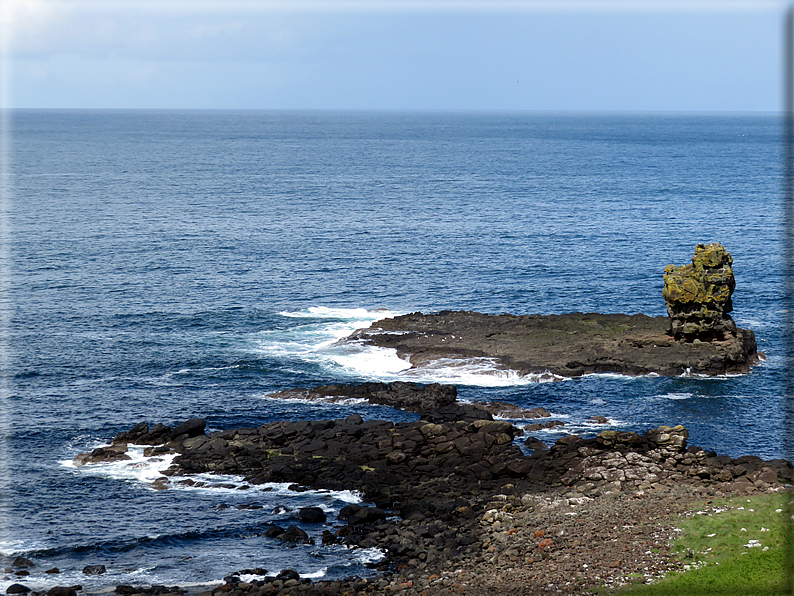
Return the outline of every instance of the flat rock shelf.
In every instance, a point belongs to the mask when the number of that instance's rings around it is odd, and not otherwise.
[[[356,331],[341,342],[364,342],[372,345],[394,349],[416,369],[444,359],[463,360],[478,358],[492,358],[498,366],[525,374],[551,373],[565,377],[575,377],[592,373],[615,373],[631,375],[657,374],[667,376],[686,374],[714,375],[749,372],[751,365],[759,361],[754,332],[740,328],[726,339],[707,341],[676,340],[669,334],[670,318],[643,315],[575,313],[557,315],[492,315],[466,311],[442,311],[435,314],[413,313],[377,321],[368,328]]]

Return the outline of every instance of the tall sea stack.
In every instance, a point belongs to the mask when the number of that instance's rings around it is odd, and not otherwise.
[[[668,265],[664,270],[664,285],[663,294],[670,319],[670,332],[675,338],[690,341],[697,339],[709,341],[726,339],[737,334],[736,326],[729,314],[732,310],[731,296],[735,287],[735,280],[732,268],[732,257],[720,243],[712,243],[707,245],[697,244],[691,264],[682,266]]]

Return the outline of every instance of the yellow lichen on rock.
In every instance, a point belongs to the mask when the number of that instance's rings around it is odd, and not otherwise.
[[[664,270],[664,283],[663,294],[671,320],[671,333],[677,338],[693,339],[698,338],[707,339],[720,338],[728,334],[736,335],[736,326],[728,314],[732,309],[731,296],[735,287],[735,280],[732,268],[732,257],[719,242],[706,245],[702,244],[697,245],[691,264],[682,266],[668,265]]]

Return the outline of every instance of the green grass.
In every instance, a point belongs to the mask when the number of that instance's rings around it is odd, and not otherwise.
[[[671,573],[656,584],[638,584],[625,587],[612,593],[623,595],[660,596],[673,595],[712,596],[760,596],[789,594],[784,590],[784,514],[789,500],[794,498],[791,494],[776,493],[751,497],[737,497],[704,505],[700,512],[681,520],[677,527],[681,529],[680,538],[674,544],[676,555],[684,565],[689,565],[691,569]],[[745,545],[756,544],[762,545],[750,548]]]

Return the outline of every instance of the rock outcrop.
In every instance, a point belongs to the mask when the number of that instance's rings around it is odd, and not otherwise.
[[[305,487],[360,490],[375,506],[348,505],[326,523],[321,543],[384,549],[388,557],[376,567],[387,574],[378,578],[311,583],[309,579],[271,575],[252,582],[230,576],[211,595],[234,593],[259,596],[280,592],[313,596],[326,593],[380,594],[417,587],[411,594],[442,594],[449,585],[434,584],[446,569],[459,579],[459,568],[479,569],[481,573],[495,573],[509,561],[511,574],[527,572],[510,593],[546,593],[551,581],[573,593],[591,593],[587,588],[605,579],[654,568],[659,574],[679,563],[659,552],[673,536],[660,537],[654,521],[686,499],[701,499],[782,490],[783,485],[794,482],[794,470],[786,460],[765,460],[752,456],[733,458],[687,445],[688,431],[682,426],[663,426],[641,433],[606,430],[589,440],[571,434],[548,448],[538,441],[529,457],[514,443],[522,432],[503,420],[453,423],[366,421],[356,414],[345,419],[270,423],[254,428],[230,429],[192,437],[184,435],[162,446],[179,453],[167,475],[213,472],[242,474],[253,484],[270,481],[293,482]],[[262,534],[289,545],[313,540],[299,531],[272,526]],[[470,590],[456,589],[456,593],[477,594],[495,592],[473,583]],[[608,553],[585,542],[601,536]],[[183,483],[178,478],[164,478],[165,483]]]
[[[444,385],[436,383],[424,385],[415,383],[397,381],[389,383],[367,382],[359,384],[338,384],[318,386],[313,388],[298,388],[267,394],[270,399],[301,399],[334,403],[351,399],[364,400],[371,404],[390,406],[404,411],[422,414],[422,420],[438,423],[461,421],[492,420],[494,416],[516,419],[520,418],[531,419],[551,416],[543,407],[528,409],[504,402],[490,402],[462,403],[457,400],[457,388],[453,385]]]
[[[436,366],[439,361],[484,363],[497,369],[508,369],[524,375],[575,377],[591,373],[617,373],[631,375],[658,374],[662,375],[747,373],[758,358],[755,336],[751,330],[736,329],[736,334],[719,341],[677,341],[669,333],[669,318],[619,314],[573,313],[558,315],[494,315],[465,311],[443,311],[431,314],[413,313],[377,321],[368,328],[358,330],[341,342],[360,342],[394,349],[417,369]]]
[[[358,330],[340,342],[360,342],[394,349],[416,369],[437,366],[440,361],[452,367],[459,363],[482,365],[527,375],[574,377],[592,373],[615,373],[631,375],[657,374],[671,376],[686,374],[717,375],[731,373],[747,373],[759,359],[754,332],[737,328],[729,314],[732,309],[731,296],[735,286],[731,256],[721,244],[697,245],[691,264],[680,267],[670,265],[665,269],[663,294],[670,317],[651,317],[641,314],[570,313],[558,315],[495,315],[466,311],[445,311],[427,314],[417,312],[377,321],[368,328]]]
[[[732,310],[731,296],[735,288],[735,280],[732,268],[732,257],[720,243],[705,244],[697,244],[691,264],[682,266],[668,265],[664,271],[664,284],[663,295],[670,318],[670,333],[677,339],[700,340],[724,339],[737,334],[737,328],[729,314]]]

